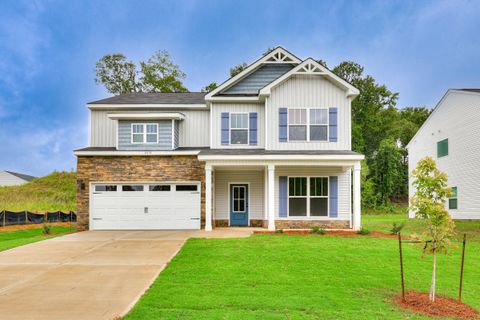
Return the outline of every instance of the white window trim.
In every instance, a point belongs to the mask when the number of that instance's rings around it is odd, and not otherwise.
[[[287,142],[298,143],[307,142],[318,143],[322,143],[329,142],[329,108],[321,107],[291,107],[293,108],[288,108],[287,117]],[[306,111],[306,140],[290,140],[290,126],[301,126],[299,125],[290,125],[289,121],[290,119],[290,114],[291,114],[290,110],[295,110],[298,109],[305,109]],[[313,109],[327,110],[327,124],[318,125],[318,124],[311,125],[310,122],[310,110]],[[327,135],[326,140],[310,140],[310,126],[326,126],[327,128]]]
[[[250,121],[249,112],[229,112],[229,146],[248,146],[250,142]],[[247,143],[245,144],[233,144],[232,141],[232,135],[231,137],[232,129],[232,116],[233,114],[237,115],[241,115],[243,114],[247,115],[247,128],[235,128],[232,130],[247,130]]]
[[[287,218],[296,219],[304,219],[308,218],[313,219],[321,219],[330,218],[330,193],[329,176],[316,176],[318,175],[310,176],[300,176],[294,175],[296,176],[287,176]],[[310,178],[326,178],[328,183],[328,196],[310,196]],[[307,178],[307,183],[306,187],[307,189],[307,196],[290,196],[290,189],[289,191],[290,186],[289,179],[291,178]],[[310,213],[310,198],[327,198],[327,216],[312,216]],[[306,206],[307,216],[290,216],[290,198],[306,198],[307,201]]]
[[[132,123],[131,125],[130,132],[131,140],[131,144],[158,144],[159,140],[159,124],[157,123]],[[156,134],[156,141],[154,142],[147,142],[147,125],[155,125],[157,133]],[[134,142],[133,137],[134,134],[133,129],[134,126],[143,126],[143,141],[141,142]],[[135,133],[139,135],[141,133]]]

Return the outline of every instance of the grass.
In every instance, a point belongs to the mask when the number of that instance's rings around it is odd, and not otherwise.
[[[0,187],[0,211],[4,210],[15,211],[23,211],[25,210],[35,212],[58,211],[63,211],[67,212],[76,210],[76,174],[73,172],[55,172],[47,176],[39,178],[20,186],[10,186]]]
[[[375,238],[367,236],[351,238],[322,236],[256,235],[248,238],[234,239],[189,239],[183,248],[156,280],[152,286],[125,318],[129,320],[140,319],[386,319],[424,319],[428,318],[401,310],[392,303],[391,296],[400,293],[400,282],[398,256],[398,242],[394,239]],[[408,289],[428,291],[431,274],[431,257],[420,258],[420,251],[412,244],[404,244],[406,283]],[[480,278],[477,273],[480,268],[480,243],[472,242],[467,246],[463,300],[479,310]],[[438,260],[438,293],[456,298],[459,278],[460,250],[456,249],[449,255],[439,255]],[[372,219],[366,216],[366,223],[372,231],[377,227],[387,230],[395,219],[391,217]],[[407,230],[415,231],[416,224],[406,226]],[[469,230],[476,227],[465,227]]]
[[[49,237],[43,235],[41,225],[39,228],[33,229],[20,230],[7,232],[0,232],[0,251],[2,251],[27,244],[36,242],[61,235],[66,232],[72,231],[69,227],[53,226],[51,230],[51,235],[47,236]]]

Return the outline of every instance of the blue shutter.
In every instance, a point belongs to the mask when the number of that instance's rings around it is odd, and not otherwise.
[[[338,115],[337,117],[338,111],[338,109],[336,108],[330,108],[329,111],[329,141],[332,142],[337,142],[338,120],[337,121]]]
[[[287,142],[287,127],[288,109],[286,108],[279,108],[279,142]]]
[[[222,111],[221,116],[221,144],[224,145],[229,145],[229,113],[223,113]]]
[[[288,198],[288,184],[287,177],[285,176],[280,176],[279,179],[279,217],[283,218],[287,218],[287,214],[288,202],[287,204]]]
[[[329,179],[329,209],[330,207],[329,217],[333,218],[337,218],[338,216],[338,177],[336,176],[330,176]]]
[[[256,112],[252,112],[250,113],[249,114],[249,144],[252,145],[257,145],[257,114]]]

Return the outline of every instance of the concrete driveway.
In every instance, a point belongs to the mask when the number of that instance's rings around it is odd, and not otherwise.
[[[149,287],[161,271],[180,249],[188,237],[245,237],[250,235],[253,229],[217,229],[209,234],[204,231],[91,231],[78,233],[31,244],[5,251],[0,253],[0,316],[1,320],[14,319],[50,319],[111,319],[125,315]]]

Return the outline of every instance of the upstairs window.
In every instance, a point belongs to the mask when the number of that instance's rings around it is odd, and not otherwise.
[[[437,157],[440,158],[448,155],[449,152],[448,139],[444,139],[444,140],[437,142]]]
[[[452,187],[451,190],[451,195],[449,199],[449,209],[457,209],[458,207],[458,202],[457,187]]]
[[[145,123],[141,124],[132,124],[131,127],[132,138],[131,141],[134,144],[154,144],[158,143],[158,124],[154,123]]]
[[[230,144],[235,145],[247,145],[249,140],[248,138],[249,132],[249,113],[230,113]]]
[[[288,141],[328,141],[328,109],[311,108],[313,109],[289,109],[288,116]]]

